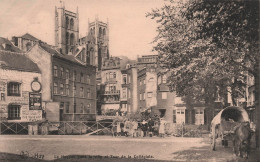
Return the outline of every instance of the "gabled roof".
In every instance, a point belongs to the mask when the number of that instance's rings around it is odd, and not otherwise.
[[[39,41],[39,39],[35,38],[35,37],[28,33],[25,34],[20,37],[22,38],[34,41]]]
[[[1,37],[0,38],[0,50],[4,50],[14,52],[22,52],[19,48],[14,46],[8,39]],[[3,44],[8,45],[11,47],[9,49],[5,49],[4,46],[5,45]]]
[[[0,56],[1,68],[4,69],[15,70],[31,72],[35,72],[40,73],[40,71],[37,65],[31,60],[23,53],[12,52],[1,50],[0,51]]]

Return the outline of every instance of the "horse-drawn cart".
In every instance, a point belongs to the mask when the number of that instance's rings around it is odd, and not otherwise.
[[[216,144],[216,139],[220,137],[222,141],[222,145],[223,145],[227,146],[228,142],[228,140],[232,139],[232,136],[237,126],[241,123],[245,122],[249,122],[249,118],[247,113],[246,110],[240,107],[230,106],[220,111],[213,119],[211,123],[211,133],[212,141],[211,146],[212,150],[215,150]]]

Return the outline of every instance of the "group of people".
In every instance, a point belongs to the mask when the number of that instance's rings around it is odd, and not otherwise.
[[[164,137],[165,133],[165,127],[166,123],[164,119],[160,119],[160,121],[155,121],[150,118],[147,120],[138,121],[134,119],[127,119],[124,121],[114,121],[112,125],[112,135],[115,136],[120,136],[141,137],[151,137],[155,135],[157,135],[161,137]]]

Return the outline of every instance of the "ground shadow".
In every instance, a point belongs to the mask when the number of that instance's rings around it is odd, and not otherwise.
[[[188,150],[184,150],[177,152],[172,153],[174,157],[174,160],[179,161],[179,160],[190,161],[209,161],[230,162],[242,162],[246,161],[251,162],[256,162],[260,161],[259,152],[254,148],[251,149],[251,153],[249,157],[249,159],[239,158],[241,157],[234,156],[233,152],[232,147],[227,147],[217,146],[216,151],[212,151],[210,147],[208,146],[204,146],[202,147],[193,147]]]

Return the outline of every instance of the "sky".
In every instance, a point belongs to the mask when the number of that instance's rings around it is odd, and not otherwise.
[[[79,15],[79,33],[80,37],[85,36],[88,28],[88,18],[90,22],[94,21],[97,15],[100,21],[106,22],[109,21],[110,54],[113,56],[127,56],[130,58],[135,59],[139,54],[139,56],[143,55],[156,54],[151,48],[156,45],[151,43],[156,35],[157,34],[156,29],[157,25],[155,21],[146,16],[146,13],[151,11],[151,9],[159,8],[163,6],[164,2],[163,0],[62,0],[65,4],[65,9],[75,12],[78,5]],[[12,36],[20,36],[26,33],[30,33],[37,38],[54,46],[54,14],[55,6],[60,6],[60,0],[0,0],[0,37],[11,39]]]

